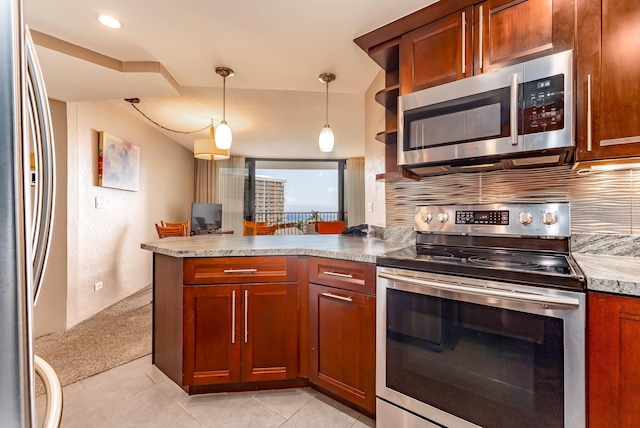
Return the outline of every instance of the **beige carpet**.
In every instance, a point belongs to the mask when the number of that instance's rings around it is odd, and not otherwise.
[[[47,361],[57,373],[62,387],[120,365],[151,353],[152,339],[152,290],[150,285],[84,321],[65,331],[55,333],[34,339],[34,353]],[[36,375],[36,395],[44,393],[44,387]]]

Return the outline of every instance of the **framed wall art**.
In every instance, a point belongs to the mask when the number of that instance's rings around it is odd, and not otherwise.
[[[98,186],[133,191],[138,191],[139,183],[139,178],[140,148],[128,142],[100,130],[99,143]]]

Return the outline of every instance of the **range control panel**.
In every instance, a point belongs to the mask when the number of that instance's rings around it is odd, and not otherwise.
[[[499,210],[501,211],[456,211],[455,224],[478,224],[501,225],[509,225],[509,211]]]
[[[502,204],[468,205],[429,206],[417,206],[415,214],[415,230],[419,232],[450,234],[530,236],[559,237],[570,237],[570,208],[569,203]]]

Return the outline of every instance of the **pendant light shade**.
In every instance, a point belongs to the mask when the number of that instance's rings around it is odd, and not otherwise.
[[[215,131],[215,138],[216,144],[219,149],[224,149],[228,150],[230,148],[232,141],[232,133],[231,129],[224,119],[218,126]]]
[[[319,148],[321,152],[332,152],[334,145],[334,134],[330,126],[327,124],[320,130],[319,141]]]
[[[216,141],[214,127],[212,124],[210,127],[210,138],[196,139],[194,142],[194,157],[199,159],[210,160],[221,160],[230,158],[230,153],[229,149],[221,149],[216,146]]]
[[[328,123],[328,90],[329,82],[334,81],[336,77],[334,73],[324,73],[319,76],[319,81],[326,83],[326,119],[324,127],[321,129],[319,137],[319,148],[321,152],[329,152],[333,151],[334,145],[334,134],[331,128]]]
[[[232,69],[225,67],[217,67],[215,70],[217,74],[221,75],[223,78],[223,120],[217,128],[215,134],[216,144],[218,148],[227,150],[230,149],[232,142],[232,131],[226,121],[225,111],[226,107],[226,78],[235,75]]]

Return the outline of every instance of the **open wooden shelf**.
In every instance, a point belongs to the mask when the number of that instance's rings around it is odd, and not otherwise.
[[[385,144],[392,144],[397,142],[397,129],[388,129],[386,130],[376,134],[375,139]]]
[[[390,110],[395,110],[397,107],[397,103],[400,92],[399,85],[394,85],[384,89],[375,94],[375,100],[380,104],[386,108]]]
[[[373,47],[368,51],[368,55],[386,72],[398,69],[399,67],[399,37],[377,46]]]
[[[398,170],[384,173],[376,175],[376,181],[385,182],[392,182],[412,180],[413,181],[420,181],[420,176],[402,167],[398,167]]]

